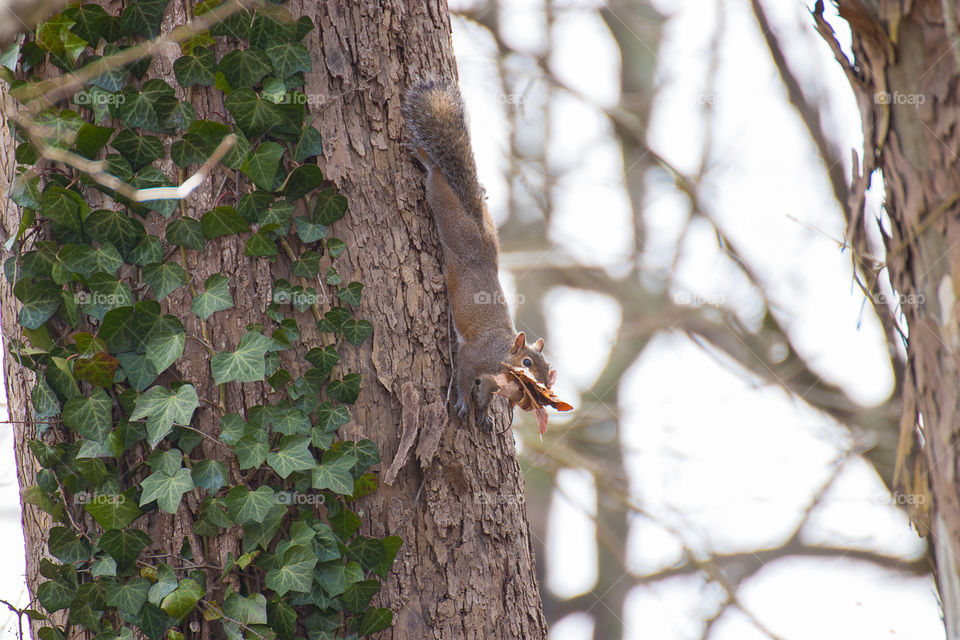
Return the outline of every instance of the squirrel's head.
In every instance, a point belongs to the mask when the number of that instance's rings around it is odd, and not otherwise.
[[[529,371],[532,377],[546,386],[551,386],[556,376],[555,372],[550,369],[550,365],[545,359],[542,353],[545,344],[542,337],[532,344],[527,344],[524,332],[520,331],[517,335],[513,345],[508,352],[506,360],[510,364],[516,367],[521,367]]]

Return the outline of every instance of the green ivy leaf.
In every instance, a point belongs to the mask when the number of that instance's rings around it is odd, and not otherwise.
[[[266,230],[270,225],[277,225],[276,233],[280,235],[287,235],[292,216],[295,210],[295,206],[291,203],[284,200],[275,200],[260,214],[258,221],[262,230]]]
[[[34,387],[31,393],[31,402],[34,410],[34,414],[36,418],[42,419],[54,416],[61,412],[61,406],[55,392],[45,379],[41,379]]]
[[[312,69],[312,64],[310,54],[306,47],[300,43],[284,43],[273,45],[265,49],[266,56],[278,78],[286,78],[298,72],[309,73]]]
[[[161,126],[166,129],[186,131],[192,123],[196,120],[196,113],[192,103],[185,101],[178,101],[161,120]]]
[[[210,154],[209,145],[202,139],[194,133],[189,132],[184,135],[182,139],[174,142],[171,146],[171,159],[178,167],[183,168],[193,164],[202,164],[206,161]]]
[[[348,203],[345,197],[336,192],[335,188],[326,188],[317,195],[317,199],[313,209],[311,218],[313,222],[328,225],[332,224],[344,217],[347,209]]]
[[[203,252],[205,245],[205,237],[201,226],[201,222],[191,218],[181,217],[173,220],[167,224],[165,234],[168,243]]]
[[[357,373],[346,374],[343,379],[331,381],[326,390],[327,395],[332,399],[349,404],[353,404],[357,399],[359,394],[361,383],[361,375]]]
[[[196,604],[205,593],[204,589],[193,579],[187,578],[181,581],[177,589],[164,598],[160,606],[162,610],[173,617],[181,620],[191,613],[195,608]]]
[[[116,561],[112,558],[108,556],[97,556],[91,564],[91,574],[94,578],[101,577],[116,577],[117,574]]]
[[[326,244],[329,252],[332,258],[336,259],[346,248],[346,244],[341,240],[337,238],[329,238]]]
[[[205,291],[191,299],[191,311],[200,317],[204,321],[215,312],[231,308],[235,305],[229,290],[229,279],[221,274],[212,274],[204,283]]]
[[[51,613],[63,609],[68,608],[76,595],[76,585],[68,584],[60,580],[48,580],[40,585],[37,592],[37,597],[44,609]]]
[[[123,529],[140,516],[141,512],[133,498],[134,489],[130,489],[121,494],[113,495],[97,495],[83,507],[105,530],[114,529]]]
[[[148,595],[148,601],[155,605],[159,606],[165,596],[173,592],[178,587],[178,582],[174,570],[169,566],[165,564],[161,564],[156,569],[157,576],[156,581],[150,588]]]
[[[227,593],[224,599],[223,610],[226,615],[246,625],[267,623],[266,604],[266,597],[260,593],[255,593],[245,598],[231,589]]]
[[[305,164],[294,169],[287,178],[284,189],[284,194],[287,199],[292,201],[302,197],[320,186],[323,181],[323,174],[321,170],[318,166],[311,164]]]
[[[195,388],[189,384],[184,384],[174,392],[162,386],[154,386],[137,399],[135,407],[130,419],[135,420],[147,419],[147,427],[148,441],[151,447],[155,447],[172,429],[174,423],[188,425],[195,410],[199,405],[199,401]]]
[[[228,515],[235,524],[247,524],[262,521],[274,505],[274,491],[268,486],[259,486],[254,492],[245,486],[236,486],[229,491],[225,499]]]
[[[201,222],[203,236],[209,240],[220,236],[241,233],[249,230],[249,225],[233,206],[221,206],[213,209],[202,215]]]
[[[311,349],[306,353],[305,358],[308,362],[325,374],[330,372],[340,359],[339,354],[333,344],[326,347],[316,347]]]
[[[159,263],[162,259],[162,244],[157,236],[147,235],[139,240],[137,244],[131,251],[128,257],[128,262],[133,265],[138,266],[145,266],[152,263]]]
[[[160,139],[154,136],[145,136],[127,129],[123,129],[114,138],[111,144],[130,164],[133,171],[137,171],[144,166],[165,156],[164,148]]]
[[[49,530],[48,539],[48,550],[52,556],[65,563],[71,563],[89,560],[92,554],[91,547],[86,541],[79,538],[69,528],[58,526]]]
[[[235,119],[239,127],[245,135],[252,138],[263,134],[281,124],[281,117],[276,105],[266,100],[261,99],[252,89],[242,88],[232,91],[225,99],[224,104],[228,111]]]
[[[218,460],[203,460],[196,463],[191,471],[193,482],[196,486],[205,490],[210,493],[214,493],[221,487],[227,483],[227,471],[224,463]]]
[[[70,28],[71,32],[95,48],[101,36],[107,27],[107,23],[113,18],[103,8],[95,4],[84,4],[73,14],[72,19],[75,24]]]
[[[142,531],[136,529],[130,530],[126,529],[122,530],[110,529],[101,536],[99,544],[101,549],[106,552],[116,561],[118,569],[122,571],[133,564],[143,549],[150,545],[152,541],[148,535]]]
[[[155,131],[159,129],[160,120],[153,103],[150,98],[134,88],[127,86],[122,93],[122,100],[117,109],[117,116],[126,127],[133,128],[141,128]]]
[[[293,220],[296,225],[298,234],[302,243],[311,243],[326,238],[326,229],[324,225],[311,222],[306,216],[299,216]]]
[[[34,117],[34,124],[42,128],[42,138],[45,143],[61,149],[69,149],[72,145],[76,135],[86,122],[75,110],[50,108],[41,112]]]
[[[296,408],[288,406],[282,408],[278,406],[271,416],[270,422],[273,431],[287,435],[304,435],[309,434],[312,425],[309,418],[306,413]]]
[[[74,146],[80,154],[89,159],[93,159],[99,151],[103,149],[107,142],[114,133],[114,129],[110,127],[102,127],[88,123],[84,123],[77,132],[74,142]],[[22,164],[33,164],[36,162],[24,163],[18,160]]]
[[[26,329],[39,329],[54,313],[60,305],[60,289],[52,280],[41,280],[34,285],[25,280],[21,280],[14,288],[13,292],[23,304],[17,321]]]
[[[214,53],[205,47],[194,47],[191,55],[181,57],[174,62],[174,73],[178,83],[184,89],[197,85],[213,86],[217,65]]]
[[[335,597],[341,595],[350,584],[362,581],[364,577],[361,566],[355,562],[344,564],[338,561],[324,563],[317,567],[315,574],[316,579],[328,594]]]
[[[169,329],[152,332],[146,344],[146,359],[150,361],[157,372],[161,373],[171,366],[182,355],[185,344],[186,334],[178,319],[171,316],[164,316],[176,322],[176,324],[169,321]]]
[[[137,391],[142,391],[151,385],[158,375],[158,371],[152,361],[144,354],[129,352],[118,354],[117,358],[131,387]]]
[[[281,566],[267,572],[265,579],[266,586],[276,592],[279,597],[290,591],[301,592],[310,592],[313,584],[313,570],[319,560],[310,547],[299,545],[292,545],[285,552]]]
[[[219,64],[218,69],[224,76],[232,89],[249,88],[259,84],[260,80],[271,71],[271,60],[263,51],[255,47],[244,49],[235,49],[224,55]]]
[[[278,144],[274,142],[264,142],[258,147],[257,151],[248,157],[241,170],[246,174],[255,185],[262,189],[269,191],[271,190],[281,165],[284,149]]]
[[[311,126],[306,126],[303,131],[297,145],[294,156],[295,162],[302,163],[315,156],[323,155],[322,137],[318,130]]]
[[[366,612],[361,620],[359,628],[359,634],[363,636],[372,634],[388,628],[392,625],[392,618],[393,614],[391,610],[386,608],[373,608]]]
[[[89,213],[83,223],[85,233],[92,239],[102,244],[109,243],[117,248],[121,256],[131,259],[134,251],[144,240],[147,236],[143,224],[120,211],[105,209],[101,209]]]
[[[373,327],[371,323],[365,319],[357,320],[352,319],[345,321],[341,329],[344,336],[351,344],[358,346],[364,342],[367,338],[373,334]]]
[[[131,615],[136,615],[147,601],[148,594],[150,587],[150,582],[144,578],[135,578],[125,583],[109,582],[107,586],[107,605],[117,607],[121,612]]]
[[[64,406],[63,419],[65,426],[75,430],[84,437],[102,444],[106,439],[112,425],[112,403],[104,390],[98,387],[93,389],[89,396],[76,396],[68,400]]]
[[[269,446],[267,432],[259,427],[254,425],[237,442],[234,446],[234,451],[237,456],[240,469],[257,468],[263,464],[269,451]]]
[[[349,586],[344,592],[342,598],[345,605],[350,612],[355,613],[361,613],[365,611],[373,597],[379,592],[381,585],[378,580],[371,579],[355,583]]]
[[[289,435],[281,438],[277,451],[268,453],[267,464],[275,470],[280,477],[286,479],[292,472],[312,469],[318,465],[308,448],[309,438],[297,435]]]
[[[155,38],[158,34],[163,14],[169,0],[136,0],[127,5],[120,16],[120,27],[125,34],[132,35],[137,35],[147,39]]]
[[[261,256],[266,257],[278,255],[278,249],[276,244],[268,230],[260,230],[252,235],[245,244],[244,251],[244,255],[248,257],[256,257]]]
[[[317,278],[319,272],[321,256],[316,252],[308,250],[301,254],[300,258],[294,261],[291,268],[293,275],[309,279],[313,279]]]
[[[169,263],[152,263],[143,267],[142,275],[143,279],[150,287],[157,300],[162,300],[179,287],[186,285],[188,281],[186,273],[182,266],[174,262]]]
[[[274,196],[270,193],[265,191],[257,190],[243,196],[237,204],[237,211],[239,215],[249,222],[258,223],[274,201]]]
[[[182,467],[172,475],[164,472],[155,472],[141,482],[142,492],[140,502],[140,507],[156,499],[159,508],[168,513],[175,514],[184,493],[194,488],[190,470]]]
[[[342,456],[328,460],[328,456],[325,453],[323,463],[312,470],[312,488],[317,489],[327,489],[341,495],[350,495],[353,491],[353,478],[351,470],[357,459],[352,456]]]
[[[241,339],[236,352],[218,352],[211,360],[211,370],[216,385],[236,380],[242,382],[255,382],[263,380],[265,376],[264,356],[273,344],[270,339],[255,331],[248,331]]]
[[[350,283],[346,288],[341,288],[338,292],[338,297],[344,302],[353,306],[358,306],[360,303],[362,291],[364,285],[360,282],[355,281]]]
[[[83,245],[68,243],[62,246],[59,255],[60,259],[69,270],[79,274],[88,279],[96,273],[102,272],[113,276],[123,263],[123,259],[118,250],[112,244],[104,243],[100,248],[95,248],[89,245]]]
[[[274,6],[258,10],[254,17],[249,36],[250,45],[264,49],[274,44],[292,41],[296,34],[296,28],[292,17],[287,9]]]

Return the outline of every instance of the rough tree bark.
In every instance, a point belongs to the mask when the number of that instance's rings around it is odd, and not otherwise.
[[[522,493],[523,481],[504,404],[500,406],[497,432],[487,433],[448,417],[447,392],[451,369],[451,333],[436,234],[423,198],[422,177],[402,143],[401,94],[411,79],[425,75],[455,76],[448,9],[442,0],[425,3],[401,0],[321,3],[293,0],[285,5],[295,17],[308,15],[318,27],[303,41],[312,53],[314,70],[306,85],[315,126],[323,134],[324,150],[319,166],[351,205],[335,231],[348,245],[337,264],[344,277],[366,283],[360,315],[374,324],[374,338],[360,347],[343,349],[341,368],[363,374],[364,386],[343,437],[371,437],[380,447],[386,468],[400,446],[401,432],[420,437],[395,482],[363,500],[366,534],[402,536],[404,544],[380,597],[380,605],[395,610],[395,627],[381,636],[399,639],[445,638],[545,638],[546,633]],[[231,274],[236,307],[211,318],[209,338],[217,350],[234,348],[246,325],[260,320],[270,300],[271,281],[290,276],[287,264],[243,257],[243,239],[229,236],[212,240],[203,256],[194,252],[186,266],[194,284],[214,273]],[[177,515],[157,514],[145,528],[156,543],[148,552],[178,555],[184,536],[193,548],[195,563],[223,564],[228,552],[239,553],[239,537],[225,536],[205,548],[190,531],[196,501],[188,497]],[[190,340],[177,366],[183,378],[195,380],[199,397],[216,401],[217,390],[209,374],[209,355],[199,343]],[[34,594],[38,583],[37,565],[45,550],[44,532],[49,526],[35,506],[23,505],[29,587]],[[4,351],[11,421],[29,421],[30,378]],[[227,384],[227,411],[242,411],[271,397],[266,384]],[[22,487],[32,484],[36,464],[25,445],[30,423],[16,422],[17,470]],[[0,186],[6,191],[14,166],[8,113],[0,115]],[[194,218],[213,206],[214,194],[231,172],[220,170],[185,205]],[[189,312],[189,296],[182,290],[166,299],[167,312],[181,317],[189,335],[201,334],[197,319]],[[0,281],[4,342],[18,335],[15,299],[4,279]],[[204,402],[194,416],[193,426],[217,437],[217,414]],[[179,49],[175,45],[152,61],[151,73],[169,77]],[[198,90],[192,98],[199,117],[225,109],[212,95]],[[168,8],[163,30],[184,22],[190,2],[174,0]],[[6,238],[17,229],[20,213],[7,201],[1,217]],[[318,337],[309,315],[300,319],[305,344]],[[205,438],[203,454],[211,459],[227,451]],[[199,638],[216,637],[216,630],[206,629]]]
[[[960,446],[960,277],[960,60],[957,18],[952,0],[839,0],[839,14],[852,28],[852,62],[843,54],[822,14],[822,2],[813,12],[819,30],[830,45],[854,89],[862,116],[864,140],[862,164],[855,160],[852,186],[847,204],[849,212],[848,240],[854,249],[858,268],[871,285],[886,266],[892,286],[899,294],[906,323],[908,356],[900,437],[894,484],[910,510],[911,520],[921,535],[931,535],[936,558],[937,576],[948,638],[960,638],[960,484],[958,480]],[[883,179],[886,212],[889,217],[885,264],[874,262],[865,229],[876,222],[864,216],[864,193],[875,175]]]

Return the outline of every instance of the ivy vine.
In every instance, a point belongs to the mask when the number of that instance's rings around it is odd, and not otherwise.
[[[311,57],[302,40],[315,26],[275,4],[244,8],[180,44],[182,56],[172,65],[177,87],[149,74],[150,58],[105,67],[63,105],[38,107],[51,64],[68,74],[86,68],[158,35],[168,0],[131,0],[117,16],[94,4],[73,4],[0,53],[1,76],[32,117],[32,126],[15,126],[17,177],[9,196],[23,210],[20,227],[7,243],[3,271],[21,305],[18,320],[22,335],[8,340],[12,358],[35,372],[28,446],[42,468],[22,498],[53,517],[36,607],[23,612],[46,625],[38,633],[43,640],[62,640],[85,628],[96,640],[193,637],[200,620],[218,621],[226,638],[326,639],[369,635],[392,624],[391,611],[370,606],[402,543],[398,537],[364,537],[351,503],[377,489],[378,448],[371,440],[345,441],[337,436],[361,390],[361,375],[337,372],[341,349],[362,344],[374,331],[370,322],[354,316],[363,292],[362,282],[343,282],[334,264],[346,245],[327,231],[346,214],[347,200],[328,184],[314,160],[323,150],[320,133],[306,120],[304,74],[311,71]],[[245,258],[287,261],[294,281],[275,279],[265,325],[250,324],[233,350],[216,351],[207,334],[207,322],[234,305],[229,274],[213,274],[200,284],[186,269],[187,252],[204,252],[213,239],[243,235]],[[136,190],[173,185],[210,157],[228,135],[235,141],[221,163],[238,174],[234,187],[197,219],[178,200],[135,201],[66,164],[48,162],[50,149],[74,152]],[[178,377],[175,366],[189,338],[205,345],[214,384],[267,382],[277,402],[228,413],[223,395],[207,402],[219,418],[219,441],[233,452],[222,459],[205,459],[197,445],[210,436],[190,425],[201,405],[195,383]],[[153,540],[139,520],[152,513],[182,513],[185,495],[194,497],[192,533],[203,541],[242,527],[242,553],[218,567],[196,566],[186,537],[177,558],[150,556]],[[324,342],[309,349],[296,377],[283,365],[302,341],[297,318],[310,311]],[[164,312],[164,299],[185,287],[203,335],[187,335],[182,319]],[[222,93],[225,112],[199,119],[191,99],[196,86]],[[192,8],[196,17],[214,10],[221,0],[205,0]],[[215,49],[219,41],[231,47],[218,61]],[[50,614],[64,610],[66,623],[58,626]],[[162,171],[173,164],[178,169],[176,181]]]

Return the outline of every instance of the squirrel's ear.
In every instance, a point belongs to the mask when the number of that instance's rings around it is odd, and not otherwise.
[[[532,346],[533,349],[538,352],[542,352],[544,347],[544,340],[540,337]]]
[[[525,335],[522,331],[517,334],[514,344],[510,352],[514,354],[521,352],[519,351],[524,348],[526,344],[525,339]]]

